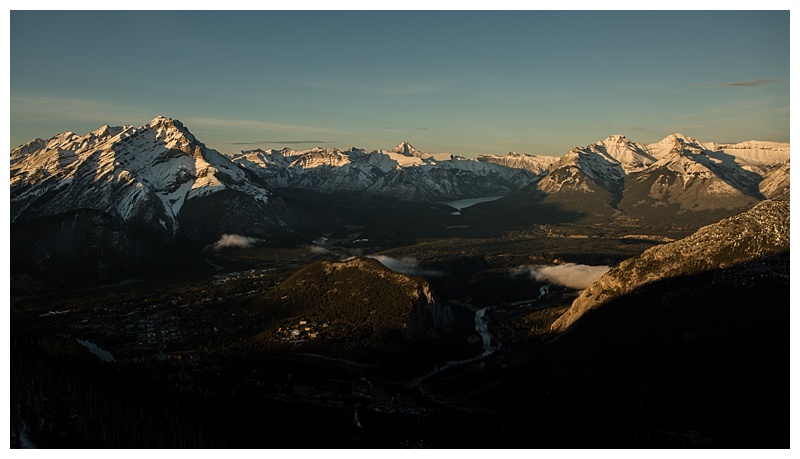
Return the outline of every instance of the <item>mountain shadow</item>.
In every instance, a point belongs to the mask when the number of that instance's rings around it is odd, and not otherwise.
[[[506,374],[495,394],[504,417],[522,419],[523,425],[514,430],[531,432],[519,447],[638,447],[789,448],[790,402],[789,252],[732,267],[654,282],[588,312],[553,341],[533,345],[530,361]]]
[[[11,224],[10,250],[12,281],[12,291],[19,293],[41,291],[41,289],[83,287],[100,283],[113,282],[165,266],[158,261],[169,261],[163,248],[153,243],[133,236],[123,223],[106,213],[90,209],[79,209],[48,217],[37,218]]]
[[[587,222],[597,220],[607,220],[612,212],[609,210],[606,215],[601,216],[596,213],[597,208],[605,208],[607,204],[603,197],[597,198],[602,201],[599,206],[590,198],[586,198],[582,195],[580,200],[575,200],[570,197],[549,195],[536,189],[534,185],[530,185],[521,190],[494,201],[480,203],[461,210],[462,218],[474,224],[490,222],[497,227],[513,227],[526,226],[534,224],[563,224]]]
[[[758,184],[763,178],[760,174],[743,168],[736,160],[735,156],[720,150],[714,151],[705,150],[700,154],[690,154],[692,159],[705,166],[721,180],[746,195],[762,200],[767,198],[758,190]]]

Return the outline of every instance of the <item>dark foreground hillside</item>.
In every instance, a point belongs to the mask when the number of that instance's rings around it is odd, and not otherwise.
[[[532,340],[527,346],[507,348],[486,361],[453,369],[411,388],[372,378],[373,368],[285,355],[281,358],[232,350],[214,352],[201,356],[202,371],[190,362],[167,361],[124,365],[104,364],[86,353],[84,348],[35,325],[33,318],[21,327],[16,316],[11,344],[11,447],[93,447],[116,448],[165,447],[214,448],[218,447],[295,448],[379,447],[596,448],[789,448],[789,303],[788,254],[725,270],[652,284],[586,315],[556,341]],[[401,399],[409,411],[375,408]],[[263,396],[274,392],[290,394],[285,399]],[[342,400],[340,405],[326,404],[332,397]]]
[[[524,364],[507,355],[508,369],[497,374],[494,384],[479,398],[465,390],[461,403],[473,402],[495,411],[508,422],[508,442],[522,447],[592,447],[789,448],[790,402],[789,257],[787,253],[734,268],[653,283],[587,314],[556,340],[532,344]],[[446,381],[436,388],[443,393],[452,390]],[[471,390],[482,387],[480,381],[472,381]]]

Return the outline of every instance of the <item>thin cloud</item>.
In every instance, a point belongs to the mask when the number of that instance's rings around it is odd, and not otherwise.
[[[780,80],[766,79],[755,79],[757,80],[752,80],[740,82],[732,82],[724,83],[724,86],[733,87],[758,87],[763,86],[769,84],[778,82]]]
[[[426,127],[414,127],[410,128],[400,127],[385,127],[385,129],[392,130],[415,130],[419,131],[428,130],[428,128]]]
[[[330,143],[330,141],[322,140],[263,140],[265,141],[247,142],[231,142],[230,145],[248,145],[271,144],[319,144]]]
[[[439,84],[417,85],[405,85],[401,86],[395,85],[356,85],[321,83],[305,83],[305,87],[330,90],[342,92],[353,92],[393,96],[400,96],[415,95],[437,93],[444,89],[444,86]]]
[[[317,135],[324,136],[349,135],[349,133],[332,129],[322,128],[309,126],[275,123],[260,120],[242,119],[228,119],[204,117],[193,117],[182,120],[186,125],[210,128],[241,129],[247,131],[254,131],[258,130],[267,131],[280,131],[292,133],[300,133],[297,135]]]
[[[61,97],[20,95],[10,97],[10,107],[13,118],[28,118],[42,120],[63,120],[81,122],[94,122],[98,127],[104,124],[121,125],[128,124],[138,119],[144,123],[155,117],[159,113],[148,112],[140,108],[127,106],[110,101]]]
[[[648,133],[659,132],[654,129],[642,126],[634,125],[620,125],[620,129],[624,132]]]
[[[787,80],[767,79],[753,79],[755,80],[726,82],[706,82],[693,84],[690,86],[700,87],[715,88],[738,87],[761,87],[774,84],[778,84],[786,81]]]

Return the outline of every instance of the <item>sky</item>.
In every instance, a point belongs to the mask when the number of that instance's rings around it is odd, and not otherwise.
[[[203,144],[227,154],[249,149],[322,147],[388,149],[405,140],[422,151],[454,153],[468,157],[515,152],[558,156],[616,133],[647,144],[677,131],[704,141],[736,142],[754,139],[789,142],[790,11],[49,11],[10,11],[10,148],[68,130],[82,135],[105,124],[141,126],[159,115],[180,120]]]

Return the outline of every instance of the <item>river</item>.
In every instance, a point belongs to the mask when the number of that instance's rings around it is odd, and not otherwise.
[[[479,361],[495,352],[499,348],[492,343],[492,336],[488,329],[488,318],[485,314],[489,307],[485,307],[475,311],[475,330],[481,335],[484,349],[482,353],[474,357],[462,360],[453,361],[449,361],[441,365],[437,366],[427,373],[409,382],[408,386],[412,387],[415,386],[424,380],[449,368]]]
[[[491,334],[488,329],[489,319],[486,315],[487,310],[496,306],[489,306],[475,310],[474,319],[476,332],[481,336],[483,344],[483,352],[477,356],[467,359],[447,362],[434,368],[430,371],[410,381],[407,386],[414,387],[424,380],[449,368],[474,362],[479,361],[492,354],[499,349],[499,345],[494,343]],[[536,303],[549,293],[550,284],[540,287],[538,297],[529,301],[528,304]]]
[[[95,344],[89,341],[78,338],[77,341],[78,343],[87,348],[95,355],[100,359],[105,362],[114,362],[115,360],[112,354],[106,351]]]

